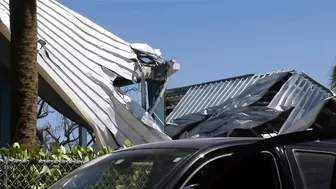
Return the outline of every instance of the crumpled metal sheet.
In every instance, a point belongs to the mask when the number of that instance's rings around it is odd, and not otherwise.
[[[315,123],[317,120],[318,116],[323,116],[323,120],[324,124],[319,124],[318,127],[326,128],[328,127],[332,127],[336,128],[336,112],[331,112],[330,116],[321,115],[328,104],[335,107],[336,105],[336,98],[334,97],[329,97],[318,103],[315,107],[311,109],[306,113],[299,119],[295,120],[292,124],[284,124],[280,131],[279,130],[279,134],[285,134],[293,132],[303,131],[308,129],[312,127]]]
[[[186,131],[180,135],[180,139],[183,138],[213,137],[220,136],[231,136],[233,135],[237,136],[237,130],[244,130],[249,131],[257,128],[265,123],[277,118],[283,111],[279,111],[265,106],[247,106],[233,109],[223,112],[210,120],[197,125],[192,130]],[[283,107],[284,112],[291,109],[290,107]],[[265,134],[256,132],[254,136],[256,137],[259,134]],[[279,131],[280,128],[275,128],[273,129]]]
[[[278,92],[268,106],[272,108],[276,108],[279,106],[288,106],[295,107],[290,115],[284,124],[280,132],[282,132],[293,125],[297,121],[301,119],[306,116],[309,112],[319,106],[325,100],[332,96],[333,96],[333,92],[315,81],[305,74],[294,74],[282,87],[279,92]]]
[[[167,135],[172,137],[172,139],[178,139],[181,134],[182,133],[190,130],[202,122],[206,120],[211,116],[200,113],[194,113],[196,114],[191,114],[186,116],[176,121],[177,125],[166,125],[165,130],[165,132]]]
[[[279,134],[288,132],[292,132],[309,127],[323,106],[323,102],[331,96],[333,96],[333,92],[324,86],[315,81],[306,74],[293,73],[291,77],[282,85],[280,89],[267,106],[263,105],[258,106],[257,102],[261,100],[264,95],[273,87],[275,83],[285,77],[286,73],[278,73],[259,80],[253,85],[247,88],[237,96],[228,100],[217,106],[206,109],[200,112],[183,116],[174,120],[174,125],[167,126],[175,129],[175,133],[168,133],[174,138],[193,138],[202,137],[227,136],[237,134],[237,130],[241,134],[248,130],[253,133],[254,131],[264,127],[266,123],[271,123],[277,127],[273,132]],[[280,119],[279,115],[285,115]]]
[[[200,112],[204,110],[209,108],[218,106],[226,101],[239,95],[260,80],[275,75],[283,73],[293,73],[289,70],[280,70],[273,72],[264,74],[252,75],[245,76],[232,78],[209,83],[196,85],[189,87],[188,91],[184,94],[182,98],[170,114],[166,117],[166,123],[170,124],[174,124],[175,120],[189,114]]]
[[[139,43],[132,43],[131,46],[134,51],[136,51],[138,58],[141,58],[143,56],[148,59],[149,58],[150,58],[152,62],[156,62],[163,63],[164,61],[162,57],[162,54],[160,50],[158,49],[154,49],[147,44]]]
[[[282,79],[288,75],[288,73],[284,72],[280,73],[274,74],[259,80],[252,85],[248,87],[241,93],[237,96],[228,100],[221,104],[217,106],[209,108],[201,112],[187,115],[173,121],[176,123],[174,124],[181,125],[177,127],[175,126],[167,126],[168,130],[169,130],[168,135],[174,137],[186,128],[189,128],[182,137],[203,137],[216,136],[227,132],[230,128],[238,126],[240,122],[239,117],[242,119],[246,119],[241,117],[246,114],[248,118],[249,117],[248,113],[255,113],[261,109],[265,110],[264,115],[265,113],[264,123],[270,119],[274,118],[274,115],[268,115],[266,111],[271,112],[271,109],[263,107],[257,107],[257,109],[253,108],[253,111],[249,110],[248,106],[249,106],[261,99],[268,91],[272,86]],[[250,120],[249,123],[256,126],[262,123],[259,117],[259,121],[255,120]],[[244,111],[248,111],[243,114],[240,113]],[[226,125],[229,123],[233,124],[230,126]],[[183,127],[180,129],[176,129],[179,127]],[[194,126],[196,128],[190,129]],[[258,118],[252,116],[252,118]],[[173,129],[176,132],[172,132]],[[246,124],[247,119],[244,124]],[[273,110],[277,112],[279,111]]]
[[[262,98],[274,84],[281,80],[289,74],[286,72],[279,73],[273,74],[258,80],[253,84],[249,86],[243,91],[238,95],[232,98],[230,98],[222,103],[216,106],[211,107],[194,114],[191,114],[183,116],[174,120],[173,124],[183,125],[190,121],[198,120],[198,116],[203,115],[208,115],[212,116],[207,120],[207,124],[212,119],[223,113],[223,112],[237,108],[248,106],[256,102]]]

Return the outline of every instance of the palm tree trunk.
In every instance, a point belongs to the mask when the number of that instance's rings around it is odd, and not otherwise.
[[[26,144],[36,144],[37,114],[38,86],[37,54],[37,23],[36,0],[10,0],[10,20],[11,34],[10,59],[12,75],[11,76],[11,142],[18,142]]]

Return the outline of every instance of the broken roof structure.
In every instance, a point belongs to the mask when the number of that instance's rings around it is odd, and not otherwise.
[[[183,87],[168,90],[165,95],[166,105],[166,132],[169,136],[163,133],[151,115],[156,106],[152,107],[148,111],[133,101],[119,90],[119,86],[141,81],[143,88],[145,79],[165,81],[163,89],[167,87],[167,78],[179,69],[179,65],[173,61],[164,61],[159,50],[142,43],[133,44],[125,41],[57,2],[53,0],[37,1],[39,47],[38,48],[39,96],[64,115],[83,126],[94,131],[98,144],[116,147],[122,146],[126,138],[136,144],[175,139],[214,136],[264,136],[301,130],[312,126],[321,127],[329,124],[331,120],[335,120],[336,109],[334,96],[333,92],[304,73],[299,73],[292,70],[284,70],[263,74],[250,74],[242,76]],[[9,55],[10,34],[9,13],[9,0],[0,0],[0,67],[3,73],[10,72]],[[164,96],[162,90],[159,96]],[[142,106],[146,106],[145,100]]]
[[[166,133],[174,139],[202,137],[225,136],[256,136],[261,137],[271,134],[276,134],[297,131],[311,125],[327,125],[326,120],[335,116],[336,109],[325,105],[332,101],[334,94],[331,90],[316,81],[306,74],[297,72],[292,70],[281,70],[270,73],[262,74],[252,74],[205,83],[171,89],[167,90],[166,99],[167,124]],[[328,119],[317,119],[318,116],[323,116]]]
[[[125,140],[129,139],[135,144],[166,140],[171,139],[163,133],[148,112],[120,91],[116,86],[142,81],[155,77],[153,71],[159,65],[167,65],[167,77],[179,69],[176,62],[170,61],[163,61],[160,51],[145,44],[131,44],[118,37],[82,16],[53,0],[37,1],[38,33],[39,44],[38,51],[39,94],[42,98],[57,110],[69,118],[85,127],[94,131],[98,144],[116,147],[122,146]],[[0,65],[3,70],[10,71],[9,58],[10,29],[9,10],[9,0],[0,0]],[[146,62],[144,58],[151,60]]]

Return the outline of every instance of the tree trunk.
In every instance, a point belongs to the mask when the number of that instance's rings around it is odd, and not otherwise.
[[[10,59],[12,75],[11,76],[11,142],[18,142],[26,144],[36,144],[37,114],[38,86],[37,54],[37,23],[36,0],[10,0],[10,26],[11,32]]]

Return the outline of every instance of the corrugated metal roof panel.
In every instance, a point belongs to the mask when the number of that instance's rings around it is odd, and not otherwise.
[[[92,127],[95,133],[97,141],[104,145],[109,145],[115,147],[121,146],[126,139],[130,139],[134,144],[139,144],[156,141],[170,140],[165,134],[161,132],[150,115],[145,113],[143,109],[136,104],[127,97],[119,93],[117,89],[113,86],[113,81],[117,74],[122,77],[131,80],[136,76],[135,67],[137,57],[130,44],[86,18],[67,8],[54,0],[37,1],[38,38],[46,42],[39,50],[37,59],[39,67],[38,68],[39,73],[56,92],[61,98],[65,102]],[[0,32],[9,34],[5,36],[9,39],[10,32],[9,5],[9,0],[0,0]]]
[[[138,58],[133,51],[129,43],[120,38],[84,17],[53,0],[44,0],[42,1],[37,1],[38,34],[39,39],[45,40],[53,52],[59,52],[68,58],[73,62],[80,62],[87,67],[92,67],[92,65],[97,65],[94,71],[100,73],[102,66],[114,71],[121,76],[131,80],[134,69],[134,62],[130,60]],[[9,0],[1,0],[0,5],[1,21],[6,24],[6,20],[9,19]]]
[[[234,129],[250,129],[254,127],[260,126],[269,121],[268,131],[254,130],[257,137],[259,132],[292,132],[310,126],[315,119],[310,117],[317,114],[316,107],[321,107],[322,102],[335,94],[330,89],[319,83],[304,73],[297,73],[293,72],[289,75],[285,74],[279,77],[280,73],[274,77],[262,75],[265,80],[258,80],[260,77],[248,77],[244,79],[235,79],[223,84],[208,84],[203,86],[193,87],[188,91],[189,95],[182,99],[180,105],[180,109],[176,109],[180,114],[174,114],[181,117],[171,118],[171,123],[175,123],[183,128],[184,125],[188,125],[188,131],[184,131],[177,137],[182,138],[197,137],[222,136],[230,133]],[[267,108],[264,106],[258,106],[261,104],[255,102],[267,102],[269,110],[279,112],[284,112],[291,110],[272,123],[269,122],[273,118],[267,116],[267,110],[260,111],[260,108]],[[256,78],[257,82],[244,91],[240,91],[241,86],[243,86],[244,81],[250,81],[254,78]],[[211,106],[209,98],[213,98],[219,99],[220,106]],[[220,88],[221,85],[229,87],[223,89],[220,93],[214,93],[213,86]],[[198,111],[197,107],[204,107],[210,105],[206,110],[202,109]],[[244,111],[250,108],[254,110],[248,113]],[[186,110],[181,108],[185,108],[191,112],[186,115]],[[203,99],[201,96],[195,97],[198,93],[203,95]],[[207,104],[201,100],[209,100]],[[231,98],[231,96],[236,96],[231,100],[226,100]],[[275,78],[283,78],[276,81]],[[267,81],[273,81],[266,85]],[[192,114],[192,113],[200,112],[200,114]],[[297,128],[292,128],[294,124]],[[208,89],[206,93],[202,92]],[[194,97],[191,94],[196,94]],[[207,95],[214,95],[210,97]],[[241,95],[235,95],[236,93]]]
[[[234,97],[238,95],[243,91],[249,86],[253,85],[258,80],[273,74],[287,72],[292,72],[289,70],[280,70],[269,73],[256,75],[244,77],[240,77],[234,78],[230,80],[222,80],[196,85],[190,86],[186,94],[182,98],[171,113],[167,117],[166,122],[171,123],[174,119],[193,113],[199,112],[207,108],[219,105],[229,99]]]
[[[284,106],[288,106],[295,107],[287,119],[283,126],[285,128],[291,125],[296,121],[300,119],[305,115],[311,110],[318,105],[324,100],[333,95],[333,93],[331,90],[320,84],[307,75],[305,74],[295,74],[286,82],[275,96],[268,106],[275,109],[278,105]]]

